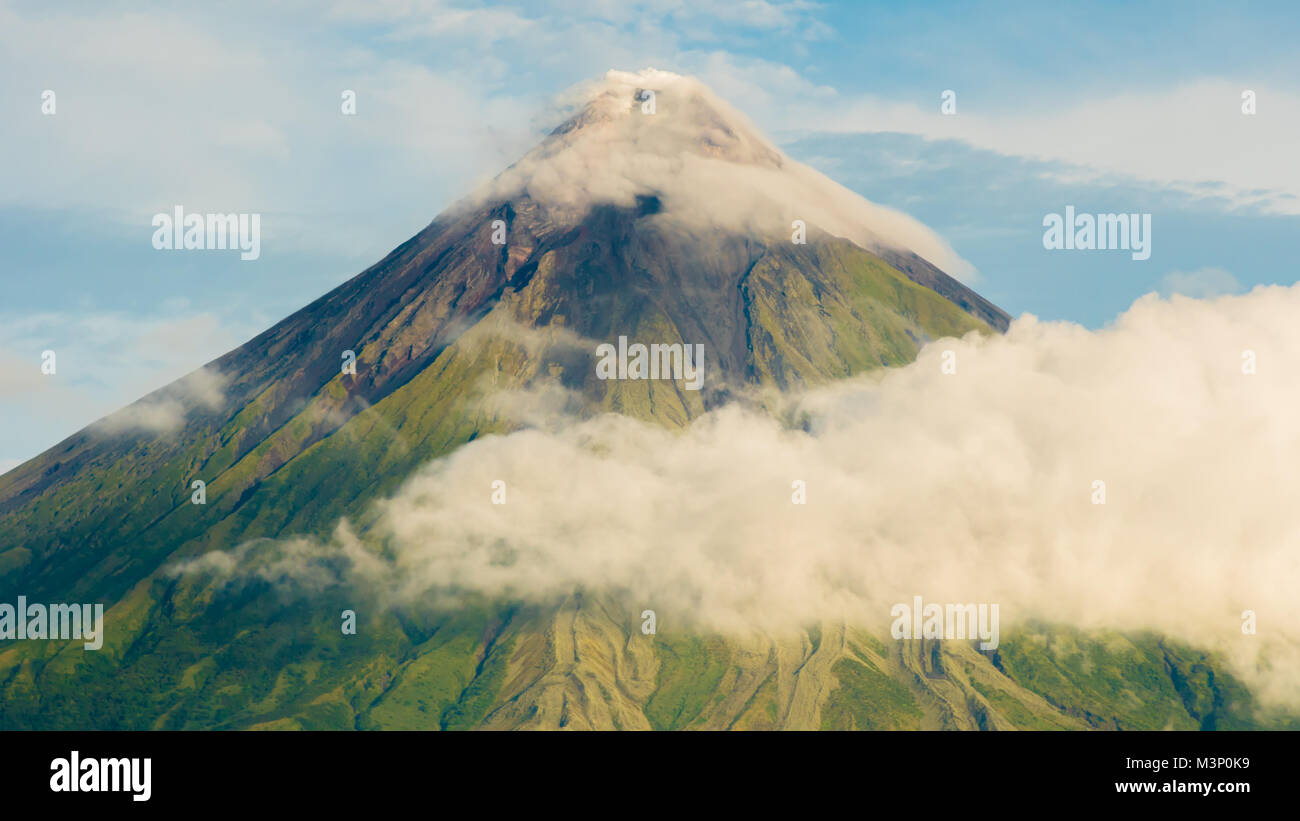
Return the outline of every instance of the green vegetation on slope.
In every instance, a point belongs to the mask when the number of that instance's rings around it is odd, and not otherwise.
[[[662,634],[656,637],[656,648],[662,660],[656,690],[644,708],[646,716],[653,728],[662,730],[685,729],[700,717],[711,699],[717,697],[717,686],[727,671],[730,655],[728,645],[721,638],[686,635]]]

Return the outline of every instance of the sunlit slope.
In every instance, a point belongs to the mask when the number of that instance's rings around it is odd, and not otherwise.
[[[653,162],[627,165],[683,173],[625,202],[556,207],[525,188],[477,198],[448,212],[376,265],[209,366],[223,401],[195,404],[177,384],[141,401],[175,400],[186,406],[185,423],[175,430],[89,428],[0,478],[0,600],[104,602],[107,636],[102,651],[87,652],[76,642],[25,641],[0,643],[0,728],[394,728],[1221,729],[1269,722],[1219,660],[1152,635],[1087,634],[1049,624],[1004,634],[997,653],[982,654],[969,642],[898,642],[843,623],[822,622],[788,634],[719,635],[665,620],[653,636],[641,633],[640,605],[603,590],[583,590],[547,603],[474,600],[449,609],[327,579],[288,582],[258,546],[302,536],[327,537],[343,520],[371,550],[385,549],[369,530],[377,502],[395,493],[419,468],[474,439],[535,423],[615,412],[675,430],[728,401],[762,404],[765,397],[910,362],[929,340],[1005,330],[1007,315],[887,233],[894,225],[935,247],[916,226],[869,209],[859,243],[810,219],[802,244],[782,225],[777,234],[697,218],[681,156],[696,151],[687,169],[771,182],[858,207],[830,182],[804,173],[706,96],[673,98],[669,79],[658,119],[629,119],[622,85],[563,126],[516,170],[544,180],[552,158],[602,161],[614,147]],[[671,380],[599,380],[594,350],[619,338],[704,346],[704,382],[697,392]],[[252,545],[245,568],[231,580],[174,571],[180,561]],[[206,505],[190,504],[193,480],[206,482]],[[341,615],[356,612],[357,634],[342,634]],[[341,372],[346,351],[356,354],[356,374]],[[618,163],[587,168],[598,178]]]

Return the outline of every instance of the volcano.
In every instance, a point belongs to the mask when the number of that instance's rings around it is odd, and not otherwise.
[[[737,639],[666,631],[643,643],[638,617],[580,590],[553,606],[481,600],[449,612],[359,607],[357,595],[335,586],[289,597],[275,585],[274,566],[233,588],[175,573],[177,564],[264,540],[329,535],[343,518],[364,530],[375,506],[422,467],[471,441],[526,425],[517,407],[492,397],[517,396],[562,398],[565,413],[588,417],[610,412],[681,429],[715,408],[907,363],[931,340],[1006,331],[1010,317],[943,269],[965,276],[971,269],[941,238],[911,218],[863,199],[787,156],[695,79],[652,71],[610,74],[582,91],[577,109],[528,154],[368,269],[202,370],[123,409],[0,477],[0,599],[105,604],[103,650],[86,653],[79,642],[0,642],[0,726],[7,728],[776,728],[969,728],[1147,726],[1128,698],[1088,688],[1076,668],[1026,643],[985,655],[968,644],[917,640],[890,644],[844,624],[813,625],[799,637]],[[1206,718],[1179,689],[1195,688],[1204,658],[1157,643],[1111,637],[1098,641],[1150,701],[1168,705],[1158,722],[1200,727]],[[596,348],[622,341],[700,352],[703,380],[599,377]],[[166,431],[139,422],[160,406],[183,409],[183,421]],[[344,611],[361,615],[354,634],[338,628]]]

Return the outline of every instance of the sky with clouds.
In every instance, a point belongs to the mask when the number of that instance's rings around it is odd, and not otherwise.
[[[1196,3],[1109,4],[897,3],[678,0],[481,3],[447,0],[178,4],[0,2],[0,149],[7,158],[0,185],[0,472],[95,420],[213,359],[373,263],[474,187],[514,161],[554,122],[557,95],[610,69],[652,66],[697,76],[746,114],[788,153],[874,201],[906,211],[934,228],[977,270],[973,287],[1009,311],[1101,328],[1146,292],[1210,295],[1296,281],[1300,233],[1300,86],[1300,17],[1285,2],[1228,9]],[[245,263],[233,252],[179,253],[153,250],[151,217],[180,203],[192,211],[261,213],[262,257]],[[1061,252],[1042,248],[1042,218],[1069,205],[1082,212],[1151,212],[1152,256],[1141,262],[1119,251]],[[341,90],[357,91],[357,116],[340,115]],[[57,351],[57,376],[40,376],[41,351]],[[42,91],[56,92],[56,114],[42,115]],[[943,91],[956,92],[956,114],[939,111]],[[1255,91],[1256,114],[1242,114],[1241,94]]]

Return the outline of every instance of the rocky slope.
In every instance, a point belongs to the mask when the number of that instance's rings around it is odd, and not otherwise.
[[[762,391],[799,388],[909,361],[929,339],[1006,329],[1008,316],[935,266],[943,245],[904,218],[862,203],[787,159],[699,87],[655,74],[614,77],[534,152],[483,191],[440,217],[382,261],[204,369],[221,387],[221,402],[196,402],[186,384],[173,385],[138,404],[174,399],[188,408],[184,428],[166,435],[129,428],[133,407],[68,439],[0,479],[0,600],[105,601],[108,636],[102,652],[83,652],[75,642],[0,643],[0,726],[7,728],[701,728],[968,729],[1240,726],[1253,722],[1250,697],[1207,657],[1149,636],[1077,635],[1057,627],[1005,638],[998,654],[983,655],[966,642],[894,642],[844,624],[822,623],[782,636],[640,632],[635,608],[601,591],[580,591],[552,604],[486,601],[452,611],[388,606],[342,584],[327,584],[305,596],[258,576],[236,586],[173,572],[177,562],[265,538],[330,533],[345,516],[364,532],[374,506],[421,466],[476,438],[522,425],[518,412],[492,399],[511,392],[563,387],[574,416],[613,411],[676,428],[728,401],[761,401]],[[595,346],[619,337],[704,345],[706,379],[700,392],[669,381],[605,381],[595,377]],[[798,194],[764,209],[700,210],[717,191],[741,192],[750,204],[774,189]],[[338,614],[349,608],[361,614],[357,635],[341,635]],[[806,216],[807,242],[791,242],[791,209]],[[646,87],[659,84],[656,113],[641,116]],[[189,503],[194,479],[206,481],[206,505]],[[340,371],[345,350],[356,353],[355,374]],[[817,202],[841,205],[817,220]]]

